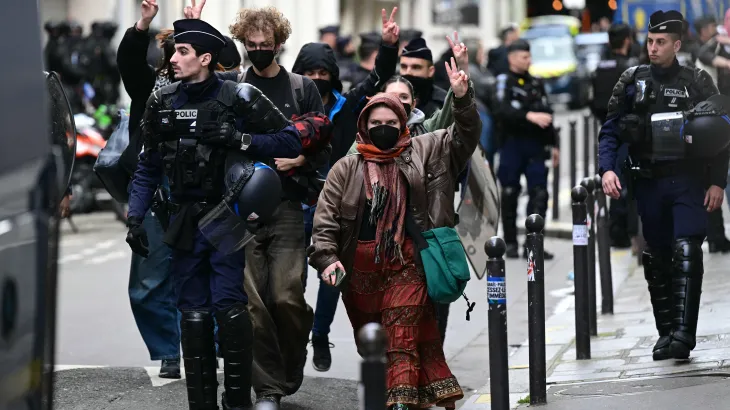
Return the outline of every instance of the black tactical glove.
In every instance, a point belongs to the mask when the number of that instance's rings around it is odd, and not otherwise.
[[[128,218],[127,225],[129,229],[127,234],[126,241],[129,245],[132,251],[146,258],[149,254],[149,245],[146,232],[142,224],[142,220],[136,217]]]
[[[207,122],[202,125],[202,137],[200,140],[200,144],[211,145],[241,149],[242,141],[244,134],[236,130],[233,124],[227,123]]]

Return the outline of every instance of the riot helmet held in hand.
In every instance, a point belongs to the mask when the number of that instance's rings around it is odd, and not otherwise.
[[[227,169],[225,184],[229,191],[234,190],[237,182],[242,178],[247,178],[246,183],[232,203],[233,210],[237,215],[248,223],[263,224],[269,222],[275,210],[281,201],[282,191],[280,179],[276,171],[264,164],[259,162],[254,163],[236,162]]]
[[[226,162],[225,184],[227,193],[222,201],[199,221],[198,227],[203,235],[217,250],[225,254],[230,254],[243,248],[260,226],[269,222],[281,201],[282,189],[280,179],[276,171],[262,163],[254,162],[242,154],[234,153],[229,153]]]
[[[728,113],[730,109],[730,97],[717,94],[712,96],[707,100],[700,103],[688,112],[684,113],[684,123],[681,132],[681,136],[687,144],[688,155],[695,157],[713,157],[730,146],[730,117]]]

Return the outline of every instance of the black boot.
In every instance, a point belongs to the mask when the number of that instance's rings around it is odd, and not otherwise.
[[[313,357],[312,361],[314,369],[321,372],[325,372],[329,370],[331,366],[332,360],[328,336],[321,336],[313,334],[312,337]]]
[[[694,238],[680,238],[675,241],[674,252],[674,265],[672,281],[672,287],[674,302],[674,324],[670,348],[672,357],[676,359],[688,359],[691,350],[696,346],[696,333],[704,269],[703,265],[702,240]]]
[[[723,236],[723,237],[718,240],[709,241],[709,253],[726,253],[730,252],[730,240],[729,240]]]
[[[162,360],[161,367],[159,374],[159,378],[172,379],[181,379],[180,362],[180,358],[177,359],[166,359]]]
[[[507,250],[505,256],[508,258],[519,258],[519,251],[517,241],[517,207],[520,188],[518,187],[504,187],[502,194],[501,209],[504,235],[504,239],[507,245]]]
[[[253,356],[252,352],[253,336],[252,324],[246,305],[242,304],[236,304],[224,311],[216,312],[216,318],[219,328],[220,351],[224,361],[224,380],[225,391],[223,395],[222,405],[224,410],[249,410],[253,405],[251,401],[251,381]]]
[[[217,410],[217,391],[216,356],[214,340],[214,323],[212,314],[207,311],[183,310],[181,321],[181,340],[185,371],[189,405],[190,410]]]
[[[659,335],[659,339],[653,349],[653,360],[665,360],[671,358],[669,346],[671,341],[672,318],[671,267],[670,255],[652,254],[647,251],[642,254],[642,264],[644,268],[645,279],[647,281],[656,325]]]

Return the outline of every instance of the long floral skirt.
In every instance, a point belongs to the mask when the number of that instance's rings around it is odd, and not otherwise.
[[[398,403],[409,405],[413,408],[447,407],[463,397],[463,392],[446,363],[433,305],[427,293],[425,274],[415,263],[413,243],[407,239],[402,249],[406,265],[396,262],[375,263],[375,241],[359,241],[347,291],[343,292],[343,301],[356,336],[360,328],[368,323],[375,322],[382,325],[388,337],[387,350],[387,406]]]

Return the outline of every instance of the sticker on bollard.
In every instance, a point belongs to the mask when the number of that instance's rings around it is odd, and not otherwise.
[[[488,303],[491,304],[502,304],[506,303],[506,294],[505,277],[487,277]]]
[[[580,246],[588,246],[588,227],[585,225],[573,225],[572,235],[573,239],[573,245]]]
[[[527,267],[528,282],[534,282],[535,280],[535,267],[534,256],[532,251],[531,250],[528,256],[528,269]]]

